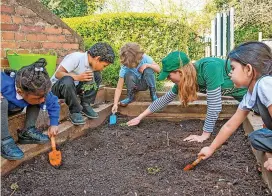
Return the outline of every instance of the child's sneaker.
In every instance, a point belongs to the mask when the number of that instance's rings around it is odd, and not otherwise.
[[[126,98],[121,101],[120,100],[120,105],[124,107],[125,107],[130,103],[134,101],[135,100],[130,98],[128,97]]]
[[[83,106],[83,108],[81,112],[86,116],[89,118],[98,118],[98,116],[99,118],[98,113],[95,112],[92,107],[88,105],[89,106]]]
[[[11,160],[19,160],[23,158],[24,157],[24,153],[22,151],[15,143],[15,142],[12,137],[8,136],[10,137],[4,138],[6,139],[1,140],[1,156],[6,159]]]
[[[84,125],[86,123],[81,113],[72,113],[71,115],[70,113],[69,119],[71,120],[72,124],[77,125]]]
[[[128,104],[134,101],[136,89],[131,89],[133,90],[128,90],[127,97],[127,98],[123,99],[125,100],[120,101],[120,106],[126,107]]]
[[[49,140],[50,140],[48,136],[44,134],[39,131],[34,127],[32,127],[27,130],[19,133],[18,136],[18,143],[25,144],[43,144],[49,142]]]

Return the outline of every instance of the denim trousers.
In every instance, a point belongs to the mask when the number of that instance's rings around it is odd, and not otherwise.
[[[272,130],[265,128],[257,130],[249,134],[249,140],[251,144],[256,150],[260,150],[260,151],[272,153]]]
[[[134,90],[139,91],[144,91],[148,89],[149,88],[155,88],[156,86],[154,70],[150,68],[146,68],[143,73],[141,78],[139,79],[133,72],[129,71],[125,74],[125,82],[128,91]]]

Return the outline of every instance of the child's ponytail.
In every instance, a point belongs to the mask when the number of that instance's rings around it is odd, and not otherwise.
[[[45,59],[43,58],[42,58],[30,65],[22,68],[17,72],[16,77],[16,84],[17,88],[19,88],[23,91],[27,93],[29,93],[37,95],[41,95],[46,94],[50,91],[51,85],[50,78],[45,68],[47,64]]]

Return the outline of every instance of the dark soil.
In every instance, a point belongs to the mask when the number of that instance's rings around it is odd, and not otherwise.
[[[183,172],[184,166],[197,158],[197,154],[202,147],[210,144],[214,136],[203,144],[183,142],[183,138],[191,134],[200,134],[204,121],[193,120],[178,122],[144,120],[139,126],[130,128],[118,125],[112,126],[106,124],[88,132],[85,136],[61,146],[64,163],[58,170],[49,165],[47,154],[40,155],[33,160],[24,164],[7,176],[2,177],[2,195],[8,195],[12,193],[11,185],[17,182],[18,188],[13,195],[42,195],[46,196],[53,195],[77,196],[86,195],[96,196],[101,195],[118,195],[145,196],[150,195],[159,196],[178,195],[197,196],[230,195],[237,196],[241,195],[260,196],[270,195],[266,186],[257,171],[255,158],[252,153],[248,142],[241,128],[231,137],[226,144],[209,159],[199,164],[193,171]],[[216,134],[224,122],[217,122]],[[118,121],[126,122],[124,118]]]

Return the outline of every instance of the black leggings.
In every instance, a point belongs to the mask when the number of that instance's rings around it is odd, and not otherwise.
[[[8,106],[9,102],[4,98],[1,98],[1,140],[5,139],[5,138],[10,136],[10,134],[8,128],[8,115],[20,113],[25,108],[16,108],[16,110],[10,111],[8,110]],[[27,129],[36,125],[36,122],[39,114],[40,108],[40,106],[38,105],[28,105],[26,111],[26,119],[25,121],[24,130],[28,130]]]

